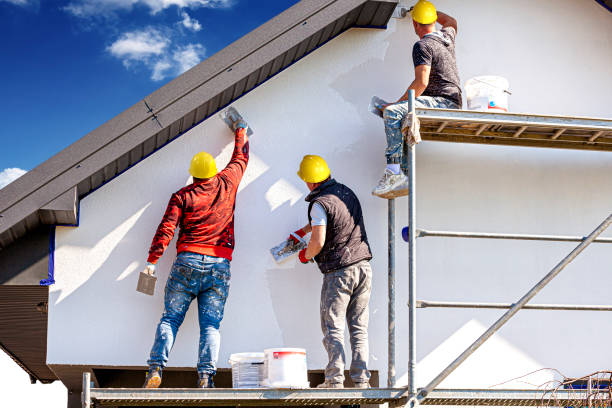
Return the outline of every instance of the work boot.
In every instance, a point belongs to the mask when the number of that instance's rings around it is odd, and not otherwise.
[[[162,369],[158,366],[150,366],[148,370],[143,388],[157,388],[160,386],[162,378]]]
[[[213,375],[212,375],[205,373],[200,373],[199,375],[199,379],[198,388],[215,388],[213,381]]]
[[[344,388],[344,386],[342,383],[336,382],[328,382],[326,379],[324,382],[316,386],[318,387],[315,388]]]
[[[394,174],[390,169],[386,168],[382,177],[372,192],[372,195],[387,199],[403,196],[408,194],[408,178],[401,170],[399,174]]]
[[[364,381],[366,382],[355,382],[354,384],[354,388],[366,389],[371,387],[368,381]]]

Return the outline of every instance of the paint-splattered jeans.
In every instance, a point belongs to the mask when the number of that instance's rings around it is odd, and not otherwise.
[[[369,302],[371,290],[371,268],[368,261],[362,261],[349,267],[324,274],[320,306],[321,326],[324,337],[323,344],[328,354],[329,362],[325,371],[325,378],[328,383],[344,383],[345,356],[344,349],[344,338],[345,320],[348,324],[352,356],[350,375],[354,383],[367,382],[371,376],[367,368],[369,354],[368,336]]]
[[[220,342],[219,326],[223,316],[224,308],[230,285],[230,264],[227,259],[188,252],[182,252],[177,255],[165,288],[164,311],[157,329],[153,346],[147,363],[151,366],[165,367],[179,328],[193,299],[197,297],[198,305],[198,313],[200,329],[199,356],[197,367],[198,372],[214,375],[216,371],[216,363],[218,358]]]
[[[385,152],[387,163],[399,163],[404,173],[407,173],[407,153],[403,135],[401,131],[401,126],[403,118],[408,114],[409,110],[408,101],[403,101],[388,106],[383,110],[383,114],[387,144],[387,148]],[[415,107],[430,108],[460,109],[461,107],[451,100],[441,97],[422,96],[415,99]]]

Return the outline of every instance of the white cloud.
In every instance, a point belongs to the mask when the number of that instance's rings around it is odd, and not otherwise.
[[[123,34],[106,49],[108,53],[121,61],[126,68],[131,68],[137,65],[142,65],[151,71],[151,80],[160,81],[167,77],[181,74],[201,61],[205,56],[205,48],[199,44],[189,44],[185,45],[173,44],[171,38],[163,34],[155,28],[148,28],[144,30],[128,32]]]
[[[172,6],[180,8],[190,8],[192,9],[204,7],[211,8],[222,8],[231,6],[234,0],[73,0],[63,9],[75,16],[83,18],[94,17],[98,17],[101,15],[111,15],[118,11],[128,11],[137,5],[146,6],[153,15]],[[28,1],[26,0],[11,0],[14,1]]]
[[[28,0],[0,0],[1,3],[2,1],[17,5],[26,5],[28,4]]]
[[[21,176],[26,173],[26,171],[19,168],[7,168],[0,172],[0,189],[1,189],[13,181]]]
[[[203,59],[205,55],[205,49],[199,44],[189,44],[185,46],[180,48],[173,53],[173,60],[176,64],[177,69],[177,73],[180,74],[188,70],[199,63]]]
[[[77,17],[85,18],[90,17],[95,17],[112,14],[116,11],[121,10],[130,10],[139,0],[78,0],[70,3],[64,7],[64,10]]]
[[[151,79],[155,81],[159,81],[165,78],[172,65],[169,61],[165,60],[160,60],[162,61],[158,61],[153,65]]]
[[[120,59],[127,68],[134,62],[140,62],[147,63],[151,61],[153,57],[162,55],[170,43],[170,39],[161,34],[158,30],[151,28],[143,30],[124,33],[114,42],[107,48],[108,52],[115,57]]]
[[[180,22],[184,27],[195,32],[201,31],[202,27],[198,20],[194,19],[195,18],[190,17],[188,13],[184,11],[182,11],[180,16],[184,19]]]
[[[4,2],[7,3],[22,7],[27,9],[34,10],[38,10],[40,5],[40,0],[0,0],[0,3]]]

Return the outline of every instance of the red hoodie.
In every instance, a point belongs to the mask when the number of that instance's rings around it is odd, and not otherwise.
[[[177,252],[193,252],[206,255],[225,258],[231,260],[234,247],[234,217],[235,201],[238,187],[248,163],[249,153],[249,148],[245,129],[238,129],[235,134],[235,148],[230,162],[221,172],[211,178],[190,184],[172,195],[162,220],[153,239],[149,252],[148,262],[156,263],[173,237],[176,227],[180,227],[177,245]]]

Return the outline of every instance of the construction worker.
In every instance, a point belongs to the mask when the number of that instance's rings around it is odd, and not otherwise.
[[[387,144],[386,154],[387,164],[382,177],[371,194],[384,198],[391,198],[408,194],[407,159],[404,154],[404,138],[401,131],[403,120],[409,111],[408,100],[409,90],[414,90],[416,99],[415,107],[460,109],[462,105],[462,96],[455,54],[455,40],[457,32],[457,20],[437,10],[431,2],[424,0],[419,0],[409,11],[412,18],[415,32],[420,39],[413,47],[412,56],[415,69],[415,79],[397,102],[383,106],[383,114]],[[436,21],[443,27],[440,31],[436,31]]]
[[[234,208],[238,186],[246,169],[249,157],[249,144],[247,138],[247,124],[240,117],[233,125],[235,144],[232,157],[226,168],[218,174],[214,158],[206,152],[197,153],[192,159],[189,171],[193,178],[193,182],[172,195],[163,218],[152,241],[145,273],[154,274],[155,265],[173,237],[176,227],[180,226],[176,257],[165,287],[164,310],[156,331],[148,362],[149,368],[143,388],[158,388],[161,383],[162,369],[165,367],[179,328],[193,299],[197,297],[200,332],[198,362],[199,388],[214,388],[213,377],[216,373],[216,362],[218,357],[220,342],[219,328],[229,290],[230,264],[234,247]]]
[[[313,155],[308,155],[303,158],[297,175],[304,181],[311,192],[305,199],[309,202],[308,215],[309,223],[294,233],[302,238],[311,231],[311,237],[307,247],[299,252],[299,260],[303,263],[307,263],[314,259],[323,275],[320,308],[321,325],[323,333],[323,344],[328,354],[329,362],[325,370],[325,381],[317,388],[343,388],[345,363],[344,342],[345,319],[348,324],[352,354],[350,377],[357,388],[368,388],[370,375],[367,364],[369,354],[368,337],[369,302],[371,290],[371,269],[369,261],[372,257],[365,229],[361,207],[358,199],[351,189],[330,177],[330,170],[323,158]]]

